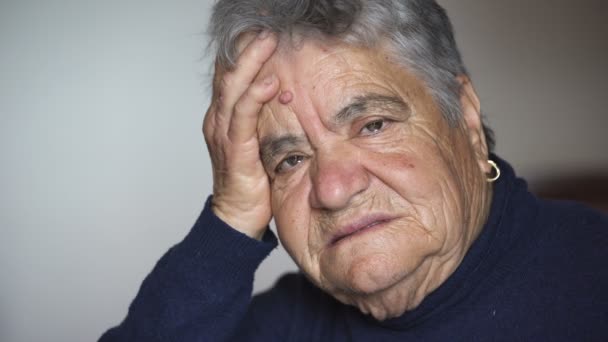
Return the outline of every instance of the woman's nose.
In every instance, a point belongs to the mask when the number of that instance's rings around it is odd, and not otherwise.
[[[345,148],[339,149],[333,148],[328,148],[324,150],[318,150],[313,163],[310,175],[312,184],[310,199],[311,206],[316,209],[339,210],[348,206],[353,197],[367,189],[369,185],[369,175],[367,171],[364,167],[360,155],[354,151],[350,151]]]

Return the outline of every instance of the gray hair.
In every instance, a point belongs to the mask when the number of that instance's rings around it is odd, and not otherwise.
[[[324,40],[335,39],[351,45],[373,48],[386,41],[397,63],[402,65],[425,82],[447,121],[452,125],[456,125],[462,118],[460,103],[461,84],[456,76],[468,75],[455,42],[451,23],[444,9],[433,0],[219,0],[215,5],[209,28],[211,43],[215,49],[218,62],[224,67],[229,69],[234,66],[237,55],[236,42],[243,33],[268,30],[282,36]],[[495,143],[492,130],[484,123],[483,127],[489,150],[493,151]]]

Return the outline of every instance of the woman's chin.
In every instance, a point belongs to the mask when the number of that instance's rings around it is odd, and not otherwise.
[[[409,278],[417,278],[422,265],[438,252],[439,247],[429,241],[435,240],[412,238],[412,234],[387,234],[388,228],[368,232],[341,242],[337,245],[326,249],[319,256],[319,263],[318,274],[327,286],[327,292],[333,293],[332,288],[338,291],[364,296],[370,296],[384,291]]]
[[[332,262],[322,266],[322,271],[329,283],[334,285],[335,291],[362,297],[368,296],[372,296],[392,287],[406,278],[411,271],[408,266],[398,262],[394,259],[388,258],[386,253],[370,253],[370,255],[364,256],[359,256],[342,266],[337,263]],[[330,293],[335,292],[328,288]]]
[[[398,317],[402,315],[406,311],[405,308],[388,307],[380,306],[372,306],[364,311],[360,306],[359,308],[363,314],[367,314],[371,316],[375,319],[379,321],[383,321],[389,319]]]
[[[362,313],[369,315],[380,321],[401,316],[404,312],[414,309],[421,301],[419,290],[420,282],[424,277],[416,271],[424,271],[425,267],[404,268],[402,264],[380,258],[372,258],[352,265],[347,272],[334,274],[331,283],[340,286],[325,290],[343,303],[349,305],[357,307]]]
[[[339,300],[346,304],[357,307],[363,314],[371,316],[376,320],[381,321],[401,316],[401,315],[407,311],[408,307],[407,302],[403,301],[394,301],[389,298],[390,296],[383,297],[378,295],[370,296],[365,297],[359,296],[348,298],[344,298],[344,300]]]

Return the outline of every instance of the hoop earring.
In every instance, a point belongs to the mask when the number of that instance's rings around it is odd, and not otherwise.
[[[486,178],[486,180],[487,182],[492,183],[499,179],[501,172],[499,168],[496,163],[492,160],[488,160],[488,162],[491,166],[495,173],[495,176],[490,178]]]

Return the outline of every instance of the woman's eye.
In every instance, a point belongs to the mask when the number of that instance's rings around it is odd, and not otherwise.
[[[368,134],[374,134],[382,130],[386,124],[387,123],[383,120],[376,120],[367,124],[362,128],[361,133]]]
[[[304,160],[304,156],[300,155],[291,155],[281,161],[276,168],[275,172],[280,173],[285,172],[293,168],[303,161]]]

